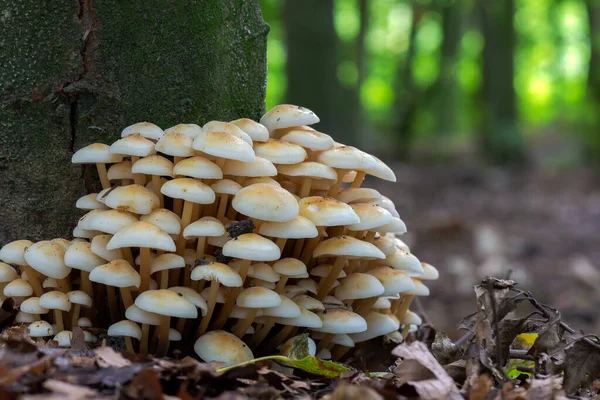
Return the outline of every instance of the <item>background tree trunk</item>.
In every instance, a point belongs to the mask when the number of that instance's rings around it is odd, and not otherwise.
[[[583,129],[585,150],[585,154],[587,161],[595,164],[599,164],[600,156],[600,151],[599,118],[597,115],[598,106],[600,105],[600,0],[586,0],[586,4],[588,16],[590,45],[590,57],[588,73],[587,92],[590,105],[589,116]]]
[[[123,127],[136,122],[151,121],[164,128],[183,122],[202,124],[212,119],[229,120],[243,116],[258,119],[264,111],[266,72],[266,38],[268,29],[256,0],[237,0],[171,1],[151,0],[128,2],[112,0],[47,1],[31,0],[0,0],[0,33],[3,43],[0,53],[0,81],[2,85],[2,103],[0,109],[0,219],[0,244],[20,238],[43,239],[69,235],[71,228],[81,214],[74,206],[76,198],[97,188],[95,171],[70,164],[73,151],[93,142],[109,143],[119,137]]]

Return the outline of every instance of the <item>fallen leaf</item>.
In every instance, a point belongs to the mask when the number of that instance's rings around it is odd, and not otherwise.
[[[352,385],[341,383],[328,398],[331,400],[384,400],[382,396],[374,390],[366,386],[360,385]]]
[[[82,329],[79,327],[75,327],[72,332],[71,345],[72,350],[79,351],[89,350],[89,347],[85,341],[84,333]]]
[[[52,392],[69,396],[70,399],[76,400],[90,398],[95,398],[99,395],[96,391],[87,387],[76,385],[69,383],[53,379],[48,379],[41,385],[46,389]]]
[[[487,398],[493,386],[493,379],[487,374],[482,374],[474,379],[471,383],[471,387],[468,396],[468,400],[483,400]]]
[[[95,349],[94,351],[96,355],[96,361],[101,368],[112,366],[113,367],[123,367],[130,366],[131,362],[123,357],[120,353],[118,353],[110,347],[105,346]]]
[[[579,389],[588,387],[592,385],[594,380],[600,376],[600,351],[582,340],[576,342],[573,346],[566,350],[567,357],[565,361],[564,372],[564,389],[568,394],[572,394]]]
[[[551,399],[558,400],[559,396],[561,397],[565,396],[565,392],[561,389],[563,378],[559,376],[552,376],[545,379],[536,379],[528,380],[529,388],[527,394],[527,400],[540,400]]]
[[[126,390],[127,395],[133,399],[156,400],[163,400],[163,393],[161,384],[155,371],[150,368],[145,368],[138,374],[128,386]]]

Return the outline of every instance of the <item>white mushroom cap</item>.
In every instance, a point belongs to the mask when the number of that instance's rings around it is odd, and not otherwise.
[[[437,280],[439,277],[439,273],[437,269],[433,266],[427,263],[423,262],[422,261],[421,266],[422,266],[424,271],[422,275],[418,277],[421,280]]]
[[[189,137],[193,139],[197,136],[202,132],[202,128],[196,124],[179,124],[165,130],[165,133],[179,133]]]
[[[27,263],[34,269],[44,275],[57,279],[62,279],[69,275],[71,268],[67,267],[64,262],[65,250],[63,246],[55,242],[49,241],[40,241],[27,248],[24,256]]]
[[[277,170],[271,161],[261,157],[256,156],[254,160],[250,162],[246,162],[235,160],[228,160],[223,169],[223,173],[226,175],[242,177],[271,177],[277,175]]]
[[[257,234],[250,233],[248,234],[243,234],[228,241],[223,247],[223,253],[225,256],[255,261],[273,261],[280,258],[280,249],[275,243]]]
[[[303,279],[301,279],[296,282],[296,284],[300,287],[305,289],[309,292],[316,295],[318,291],[318,286],[317,284],[314,280],[307,278]]]
[[[378,265],[386,265],[404,272],[408,275],[412,277],[417,277],[422,275],[424,271],[422,266],[419,260],[412,253],[408,253],[400,249],[395,252],[387,256],[384,260],[377,262]]]
[[[128,288],[132,286],[138,288],[141,282],[140,274],[125,260],[119,259],[106,264],[101,265],[93,269],[90,273],[89,277],[90,281],[100,283],[108,286]]]
[[[282,302],[280,295],[269,289],[261,287],[250,287],[241,291],[236,300],[236,305],[248,308],[267,308],[280,306]]]
[[[311,220],[299,215],[288,221],[284,222],[266,221],[261,224],[259,231],[261,235],[279,238],[297,239],[306,238],[313,238],[318,235],[318,231],[314,223]]]
[[[15,269],[9,265],[4,263],[0,263],[0,283],[9,282],[13,280],[18,278],[18,275]]]
[[[284,287],[284,295],[289,298],[294,298],[297,296],[307,293],[307,291],[305,288],[295,285],[288,285]]]
[[[116,163],[122,161],[123,156],[118,154],[111,154],[109,145],[99,143],[94,143],[80,149],[73,154],[71,161],[74,164],[84,164],[107,163]]]
[[[317,161],[330,166],[334,168],[366,171],[377,166],[377,163],[373,157],[366,153],[352,146],[342,146],[340,147],[336,147],[319,153],[317,157]]]
[[[322,151],[327,150],[333,147],[334,143],[333,139],[329,135],[315,130],[307,126],[297,126],[295,127],[285,128],[275,131],[275,134],[283,141],[287,141],[315,151]]]
[[[200,265],[193,269],[191,273],[191,279],[195,281],[202,280],[211,281],[216,280],[221,284],[228,287],[238,287],[242,286],[242,280],[239,274],[229,266],[225,264],[216,262],[209,263]]]
[[[112,209],[106,210],[93,210],[84,215],[79,221],[78,226],[86,230],[95,230],[111,234],[114,234],[123,228],[137,221],[137,218],[131,213],[124,211]]]
[[[92,252],[92,244],[88,242],[74,243],[66,250],[64,257],[64,263],[69,267],[89,272],[97,266],[105,263],[106,261]]]
[[[155,154],[142,158],[138,160],[132,165],[131,172],[135,174],[143,174],[161,176],[166,176],[173,177],[173,163],[165,157]]]
[[[354,342],[350,336],[346,334],[337,334],[332,336],[331,343],[343,346],[352,347],[354,347],[355,343]],[[323,332],[312,332],[311,334],[313,338],[318,340],[322,339],[325,335]]]
[[[279,187],[267,184],[255,184],[243,188],[236,194],[231,203],[233,208],[237,211],[252,218],[267,221],[284,222],[289,221],[297,217],[299,210],[297,201],[291,193],[284,189]]]
[[[274,139],[269,139],[268,142],[255,144],[254,149],[256,156],[262,157],[275,164],[295,164],[303,162],[307,159],[308,156],[306,150],[302,147],[295,144]]]
[[[141,328],[135,322],[127,320],[123,320],[109,326],[108,331],[108,336],[125,337],[131,337],[137,339],[141,339],[142,333]]]
[[[176,254],[170,253],[165,253],[160,255],[159,255],[152,261],[151,266],[151,274],[161,271],[165,270],[183,268],[185,267],[185,261],[183,257]]]
[[[392,169],[375,156],[371,155],[371,156],[376,162],[375,166],[365,171],[371,175],[387,181],[396,182],[396,177]]]
[[[76,208],[85,210],[102,209],[107,209],[108,207],[103,203],[97,200],[98,193],[90,193],[79,198],[76,202]]]
[[[304,198],[299,201],[299,215],[309,219],[317,226],[336,226],[352,224],[360,222],[360,218],[350,206],[334,199],[317,196],[310,196]]]
[[[271,109],[260,118],[260,123],[266,127],[270,132],[276,129],[279,129],[303,125],[311,125],[319,122],[320,120],[316,114],[310,110],[304,107],[287,104],[280,104]]]
[[[389,298],[385,297],[379,297],[375,303],[373,304],[372,308],[378,310],[383,310],[391,308],[391,302]]]
[[[310,274],[312,276],[321,277],[325,277],[329,275],[331,270],[333,266],[330,264],[322,264],[317,266],[316,266],[311,269]],[[345,278],[347,276],[343,269],[339,272],[339,273],[336,278],[339,279]]]
[[[73,230],[72,235],[74,238],[79,239],[91,239],[98,234],[97,233],[97,232],[92,230],[88,230],[82,229],[78,224]]]
[[[68,298],[71,303],[74,304],[78,304],[84,307],[88,308],[92,307],[92,303],[93,303],[92,299],[86,292],[79,290],[75,290],[67,293]]]
[[[57,288],[59,287],[58,282],[56,279],[47,277],[42,283],[43,290],[44,289],[53,288]]]
[[[148,122],[141,122],[128,126],[121,131],[121,137],[125,137],[137,133],[144,137],[149,139],[156,140],[160,139],[164,134],[163,130],[155,124]]]
[[[183,159],[176,164],[173,169],[174,175],[186,176],[201,179],[223,179],[223,173],[219,167],[213,162],[201,156],[195,156],[193,157]]]
[[[71,310],[71,303],[67,294],[63,293],[59,291],[50,291],[42,295],[39,300],[39,304],[43,307],[50,310],[55,310],[55,309],[67,312]]]
[[[280,354],[285,356],[289,356],[292,349],[294,345],[295,340],[299,338],[301,336],[298,336],[300,335],[289,338],[281,347]],[[308,342],[308,355],[314,356],[316,353],[316,345],[314,341],[314,340],[309,337],[307,338]]]
[[[385,289],[385,290],[382,296],[390,296],[394,295],[415,289],[415,284],[409,275],[399,270],[386,266],[379,266],[367,272],[367,274],[371,275],[378,279]]]
[[[281,302],[279,306],[277,306],[263,309],[263,316],[269,316],[283,318],[295,318],[301,316],[301,311],[299,306],[295,302],[284,296],[280,296]]]
[[[155,146],[156,151],[168,155],[176,157],[189,157],[194,155],[194,152],[192,148],[193,139],[181,133],[172,132],[163,135],[157,142]]]
[[[10,297],[27,297],[33,295],[33,289],[29,283],[23,279],[15,279],[6,285],[3,290],[3,295]]]
[[[401,234],[406,233],[407,229],[405,223],[398,217],[393,217],[392,221],[387,224],[383,225],[382,225],[377,228],[378,232],[387,233],[389,232],[394,233]]]
[[[206,315],[208,308],[207,304],[205,300],[202,295],[192,288],[179,286],[178,286],[168,288],[168,289],[184,296],[188,300],[195,306],[201,310],[202,316]]]
[[[222,286],[221,285],[218,289],[216,303],[221,304],[225,303],[226,297],[227,299],[228,293],[226,287]],[[202,290],[201,295],[206,301],[209,297],[209,295],[210,287],[207,287]]]
[[[211,189],[217,194],[235,195],[238,191],[242,189],[242,186],[238,183],[229,179],[222,179],[217,181],[210,185]]]
[[[158,314],[172,317],[187,318],[198,318],[198,313],[196,307],[186,298],[178,293],[167,289],[160,289],[158,290],[149,290],[140,294],[135,300],[135,303],[140,309]]]
[[[132,171],[132,163],[129,161],[122,161],[122,162],[111,165],[107,172],[107,176],[109,180],[117,180],[134,179],[134,175]],[[94,197],[94,202],[95,200],[98,206],[103,204],[96,199],[97,193],[91,193]],[[93,207],[96,208],[104,208],[102,207]]]
[[[230,333],[218,330],[209,332],[200,337],[194,344],[194,350],[203,361],[208,362],[216,361],[224,363],[226,366],[235,365],[245,361],[253,360],[254,356],[248,346],[234,335]]]
[[[375,312],[369,312],[365,318],[367,322],[368,327],[366,331],[361,332],[350,335],[355,343],[363,342],[379,336],[381,336],[392,332],[398,330],[399,326],[399,320],[392,314],[383,314]]]
[[[344,309],[338,308],[329,309],[319,314],[324,326],[314,329],[319,332],[338,334],[346,334],[362,332],[367,330],[367,323],[360,315]]]
[[[265,263],[258,263],[252,265],[252,274],[248,273],[249,277],[272,283],[279,281],[280,275],[269,265]]]
[[[171,341],[175,342],[176,341],[180,341],[182,340],[182,336],[181,333],[174,329],[170,328],[169,331],[168,340]]]
[[[290,326],[294,326],[312,328],[314,329],[323,327],[323,322],[320,317],[316,314],[300,306],[300,314],[298,317],[290,318],[277,318],[276,321],[279,324]]]
[[[337,174],[334,169],[326,165],[315,162],[310,161],[306,162],[302,162],[297,164],[282,164],[278,165],[277,170],[282,175],[297,177],[307,177],[315,179],[323,179],[329,181],[329,185],[337,180]]]
[[[16,241],[10,242],[3,246],[0,250],[0,260],[1,260],[7,263],[22,266],[28,265],[24,257],[24,254],[28,247],[32,246],[33,242],[26,240],[18,240]]]
[[[67,330],[65,330],[60,332],[54,336],[53,340],[57,341],[59,346],[62,347],[69,347],[71,346],[72,336],[72,332]]]
[[[377,259],[385,259],[385,256],[382,252],[369,242],[363,241],[350,236],[339,236],[322,241],[318,244],[313,253],[313,257],[329,257],[344,256],[350,258]]]
[[[358,299],[369,298],[382,295],[385,291],[384,287],[376,277],[367,274],[359,273],[354,273],[349,275],[341,281],[341,284],[334,290],[335,297],[341,300]]]
[[[421,325],[422,321],[421,317],[417,314],[409,310],[408,310],[404,316],[402,323],[404,325]]]
[[[329,350],[330,349],[324,348],[316,355],[317,358],[323,360],[330,360],[332,357],[331,351]]]
[[[98,339],[97,336],[88,331],[83,330],[84,337],[84,341],[87,343],[96,343]]]
[[[50,311],[46,308],[42,307],[40,304],[40,299],[37,297],[30,297],[22,302],[20,306],[20,310],[26,313],[33,314],[45,314]]]
[[[263,125],[250,119],[246,118],[242,118],[229,122],[237,126],[247,134],[250,136],[253,142],[266,142],[269,137],[269,132],[267,128]]]
[[[428,287],[419,279],[413,278],[413,282],[415,285],[415,289],[406,291],[404,294],[412,295],[417,296],[429,296],[430,292]]]
[[[314,298],[307,295],[300,295],[292,299],[297,305],[310,311],[315,311],[313,310],[321,311],[326,310],[322,302]]]
[[[175,244],[169,235],[156,226],[150,223],[142,221],[138,221],[121,229],[111,238],[106,248],[110,250],[125,247],[145,247],[172,252],[176,250]]]
[[[176,178],[165,183],[161,188],[161,193],[169,197],[189,201],[200,204],[212,204],[215,200],[215,194],[209,186],[193,178]]]
[[[375,238],[372,243],[379,249],[387,256],[393,253],[398,250],[398,246],[397,248],[395,241],[390,238],[383,236],[378,236],[380,237],[375,237]]]
[[[138,214],[150,214],[152,211],[160,206],[160,201],[157,195],[152,191],[140,185],[132,184],[133,185],[119,186],[110,191],[105,198],[105,204],[111,208]]]
[[[284,258],[274,262],[273,267],[274,271],[281,275],[287,276],[293,278],[307,278],[308,276],[306,265],[302,261],[292,258]]]
[[[272,290],[276,289],[276,283],[272,282],[270,282],[254,278],[249,281],[249,287],[259,286],[262,287]]]
[[[196,221],[188,225],[184,230],[183,234],[185,239],[189,239],[198,237],[221,236],[226,234],[226,232],[222,222],[215,218],[207,216],[208,217],[203,217]]]
[[[27,332],[30,337],[47,337],[53,335],[53,329],[51,325],[45,321],[40,320],[31,323],[28,327]]]
[[[156,152],[154,142],[144,137],[138,133],[133,133],[122,138],[113,143],[110,147],[110,152],[113,154],[118,154],[132,156],[143,157],[157,153]]]
[[[242,161],[246,162],[250,162],[254,160],[255,154],[251,144],[229,133],[208,131],[204,131],[193,140],[192,149],[217,157]]]
[[[171,235],[176,235],[180,233],[181,229],[181,218],[176,214],[170,210],[163,208],[157,208],[147,215],[143,215],[140,217],[140,221],[148,222],[158,227],[165,232]]]
[[[143,324],[156,325],[160,325],[160,315],[156,314],[156,313],[144,311],[134,304],[127,308],[125,315],[127,319],[136,322]]]
[[[109,250],[106,247],[113,236],[111,235],[98,235],[94,236],[91,242],[91,250],[94,254],[103,259],[107,261],[113,261],[119,259],[123,259],[124,256],[121,248]]]
[[[24,312],[25,311],[19,311],[15,317],[15,322],[18,323],[28,323],[26,324],[32,323],[39,319],[37,315]]]
[[[206,123],[202,128],[202,132],[220,132],[227,133],[236,137],[244,141],[250,145],[254,144],[251,138],[245,131],[240,129],[237,125],[231,123],[213,120]]]
[[[347,225],[347,229],[355,231],[372,230],[379,227],[383,226],[391,222],[394,217],[386,210],[384,208],[373,205],[363,204],[352,204],[351,206],[360,218],[360,222],[355,224]]]
[[[82,317],[78,319],[77,324],[78,327],[92,327],[92,323],[90,319],[86,317]]]

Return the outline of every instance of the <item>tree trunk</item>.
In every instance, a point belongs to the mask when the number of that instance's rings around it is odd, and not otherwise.
[[[479,0],[479,6],[482,30],[485,42],[483,52],[483,112],[484,116],[481,137],[482,153],[488,161],[496,164],[521,163],[525,157],[523,140],[517,122],[516,101],[514,87],[514,52],[515,34],[513,25],[514,9],[514,0],[493,1]]]
[[[288,79],[286,101],[293,104],[305,105],[315,112],[320,118],[321,122],[316,129],[340,137],[345,134],[336,123],[336,109],[340,91],[337,76],[337,57],[336,53],[337,39],[333,23],[333,0],[286,0],[283,9],[283,18],[285,23],[287,51],[287,75]]]
[[[600,157],[600,149],[599,120],[597,114],[598,107],[600,106],[600,0],[586,0],[586,4],[588,15],[590,46],[590,56],[587,87],[588,99],[591,106],[589,123],[584,128],[584,142],[586,159],[598,165]]]
[[[92,169],[71,165],[70,161],[73,151],[93,142],[110,143],[119,137],[123,127],[136,122],[151,121],[164,128],[183,122],[202,124],[212,119],[229,120],[243,116],[258,119],[264,110],[266,71],[266,37],[269,27],[263,20],[257,0],[146,1],[86,0],[56,1],[24,0],[18,1],[0,0],[2,12],[0,29],[3,45],[0,51],[1,78],[3,93],[0,115],[0,145],[1,219],[0,243],[20,238],[41,239],[67,235],[81,213],[73,207],[78,196],[99,189]]]

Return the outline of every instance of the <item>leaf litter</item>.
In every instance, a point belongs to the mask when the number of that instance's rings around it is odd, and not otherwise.
[[[106,398],[149,399],[323,399],[379,400],[413,398],[426,399],[536,399],[597,398],[600,391],[600,342],[597,336],[575,331],[562,321],[560,312],[537,301],[532,294],[518,289],[515,282],[488,277],[475,287],[477,311],[463,319],[459,325],[467,333],[454,343],[446,334],[426,325],[399,344],[386,338],[364,343],[342,363],[322,360],[308,354],[308,335],[300,335],[287,356],[269,355],[236,366],[224,367],[216,363],[203,363],[194,358],[161,359],[126,353],[112,347],[104,340],[97,348],[90,348],[80,328],[74,329],[71,349],[60,349],[55,341],[31,340],[23,326],[7,327],[14,313],[12,308],[4,309],[0,321],[0,328],[5,328],[0,335],[0,398],[47,399],[99,399]]]

